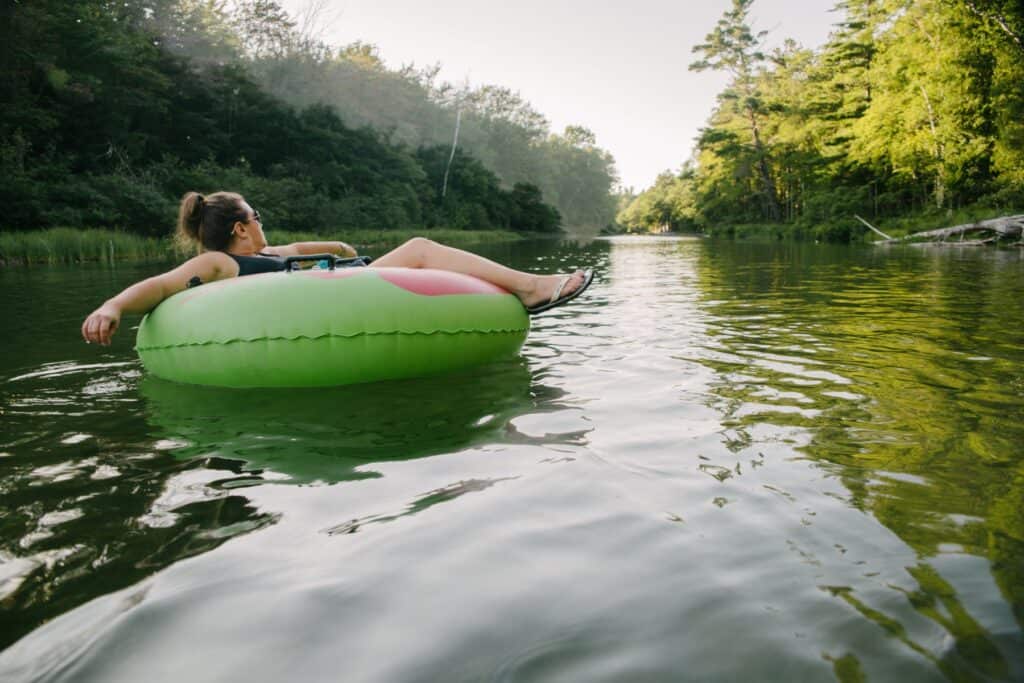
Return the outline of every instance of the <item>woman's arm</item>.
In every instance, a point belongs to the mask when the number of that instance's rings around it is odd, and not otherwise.
[[[231,258],[220,252],[207,252],[193,258],[169,272],[152,277],[132,285],[110,299],[88,316],[82,325],[82,335],[86,341],[109,345],[123,313],[138,314],[149,312],[166,298],[185,289],[192,277],[199,277],[202,283],[237,276],[238,266]]]
[[[262,249],[263,253],[279,256],[295,256],[324,253],[330,253],[345,257],[353,257],[357,255],[357,251],[346,243],[338,241],[324,241],[320,242],[298,242],[281,246],[269,246]]]

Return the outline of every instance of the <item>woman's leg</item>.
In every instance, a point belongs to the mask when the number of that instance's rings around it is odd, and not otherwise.
[[[501,287],[518,296],[525,306],[529,307],[548,301],[566,275],[536,275],[515,270],[474,254],[437,243],[425,238],[416,237],[375,260],[370,266],[384,267],[431,268],[471,275]],[[561,292],[567,294],[578,288],[584,281],[583,271],[575,271]]]

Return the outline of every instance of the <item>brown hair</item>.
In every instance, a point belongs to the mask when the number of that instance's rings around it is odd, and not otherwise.
[[[240,194],[232,192],[218,192],[205,196],[196,192],[188,192],[183,197],[180,204],[176,235],[176,241],[183,250],[194,250],[200,247],[213,251],[225,251],[231,241],[234,222],[244,221],[248,218],[242,206],[244,199]]]

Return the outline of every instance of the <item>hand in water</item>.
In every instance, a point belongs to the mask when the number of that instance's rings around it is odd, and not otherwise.
[[[121,313],[117,308],[108,304],[105,304],[88,316],[82,325],[82,335],[87,343],[99,343],[105,346],[110,345],[112,337],[119,325]]]

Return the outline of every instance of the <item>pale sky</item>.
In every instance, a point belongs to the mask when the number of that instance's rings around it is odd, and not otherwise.
[[[592,0],[518,0],[512,3],[458,0],[316,0],[325,7],[320,15],[329,19],[323,39],[334,46],[359,41],[377,45],[386,64],[394,69],[411,62],[419,66],[441,63],[441,79],[455,83],[496,84],[515,90],[550,121],[552,132],[561,132],[566,125],[583,125],[595,133],[599,145],[613,154],[623,186],[640,190],[650,186],[661,171],[676,170],[690,157],[698,130],[707,121],[726,78],[714,72],[692,73],[686,68],[695,59],[690,48],[701,42],[732,2],[728,0],[635,0],[610,4]],[[839,15],[830,11],[835,0],[755,0],[750,15],[756,30],[769,30],[769,48],[791,37],[806,47],[819,47],[826,39]],[[283,0],[282,5],[293,12],[308,5],[310,0]]]

